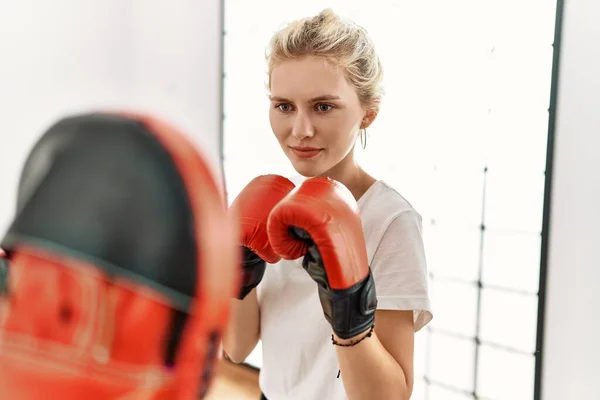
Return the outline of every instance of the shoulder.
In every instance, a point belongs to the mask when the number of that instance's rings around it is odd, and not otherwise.
[[[367,242],[368,253],[373,256],[384,236],[395,236],[397,241],[408,235],[420,234],[422,221],[422,217],[405,197],[400,194],[394,187],[383,181],[376,181],[369,189],[358,201],[365,238]]]
[[[383,222],[386,220],[390,223],[399,216],[404,215],[412,216],[420,220],[421,216],[404,196],[400,194],[398,190],[386,182],[379,180],[373,184],[365,194],[358,201],[360,211],[365,220],[375,219],[379,223]]]

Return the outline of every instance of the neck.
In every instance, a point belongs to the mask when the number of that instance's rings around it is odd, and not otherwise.
[[[358,165],[354,159],[352,152],[337,165],[322,175],[335,180],[341,183],[348,188],[357,201],[375,181],[375,179],[369,175]]]

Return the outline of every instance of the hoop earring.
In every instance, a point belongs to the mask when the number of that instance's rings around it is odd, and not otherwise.
[[[367,141],[367,135],[366,128],[362,128],[360,136],[361,144],[362,149],[366,149]]]

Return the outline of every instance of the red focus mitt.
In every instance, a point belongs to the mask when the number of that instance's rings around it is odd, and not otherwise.
[[[88,114],[61,119],[46,132],[29,155],[20,180],[16,215],[1,244],[7,254],[3,269],[0,265],[0,391],[2,398],[25,400],[176,399],[189,400],[201,397],[208,387],[221,336],[228,319],[229,299],[239,288],[239,256],[236,231],[231,220],[227,218],[223,192],[203,157],[186,137],[169,125],[149,116],[128,114]]]

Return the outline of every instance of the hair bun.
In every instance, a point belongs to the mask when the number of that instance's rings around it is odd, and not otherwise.
[[[322,23],[329,21],[336,20],[337,18],[336,14],[335,14],[331,8],[327,8],[322,11],[321,11],[317,17],[317,22]]]

